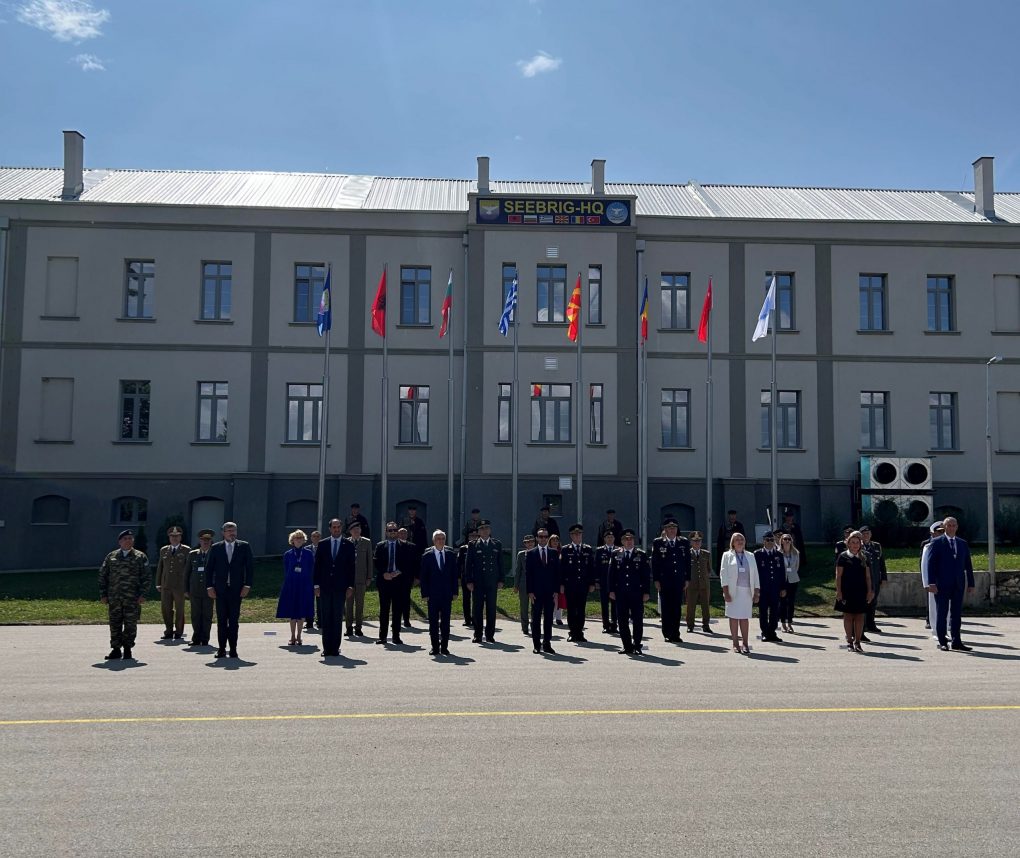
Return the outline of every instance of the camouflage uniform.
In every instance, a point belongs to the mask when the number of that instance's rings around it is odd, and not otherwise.
[[[125,557],[119,548],[106,556],[99,571],[98,581],[101,598],[107,597],[112,648],[132,648],[135,641],[140,610],[139,598],[146,595],[150,586],[150,570],[147,556],[143,552],[132,548]]]

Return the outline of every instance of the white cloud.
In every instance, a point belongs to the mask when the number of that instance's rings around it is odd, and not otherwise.
[[[539,74],[555,71],[559,68],[562,63],[562,59],[553,57],[545,51],[541,51],[529,60],[518,60],[517,65],[524,77],[531,78]]]
[[[83,71],[105,71],[106,69],[101,59],[93,54],[83,53],[75,56],[69,61],[79,65]]]
[[[102,35],[101,28],[110,18],[110,12],[105,9],[95,9],[88,0],[27,0],[16,9],[19,21],[49,33],[57,40],[67,42],[76,42]]]

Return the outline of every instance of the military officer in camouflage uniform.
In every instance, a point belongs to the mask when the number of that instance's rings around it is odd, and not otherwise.
[[[100,601],[108,606],[112,649],[105,659],[132,659],[131,651],[135,641],[140,610],[151,582],[147,555],[134,548],[134,533],[129,528],[118,535],[119,548],[106,556],[99,571],[98,581],[100,593]]]
[[[215,608],[214,600],[208,596],[205,580],[205,573],[209,552],[215,532],[210,529],[203,529],[198,532],[199,547],[190,551],[185,576],[185,596],[191,603],[192,646],[205,646],[210,644],[211,626]]]
[[[569,634],[568,641],[577,643],[586,642],[584,631],[586,608],[588,594],[594,591],[594,552],[591,546],[583,542],[583,524],[575,523],[569,528],[570,542],[561,548],[559,569],[561,582],[560,592],[566,596]]]
[[[467,587],[473,595],[474,607],[474,631],[473,642],[481,644],[483,631],[487,642],[495,643],[496,603],[498,590],[503,588],[502,553],[502,546],[499,540],[491,538],[491,522],[482,518],[479,525],[479,537],[468,549],[466,572]]]
[[[187,589],[186,582],[188,559],[190,546],[182,544],[183,529],[175,525],[167,529],[169,544],[160,549],[156,572],[156,588],[161,597],[161,610],[165,629],[162,639],[182,640],[184,634],[184,602]]]

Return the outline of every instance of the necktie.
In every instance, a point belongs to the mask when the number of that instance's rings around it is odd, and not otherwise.
[[[338,541],[335,537],[332,540],[332,557],[335,561],[338,551]]]
[[[391,541],[389,544],[389,571],[391,572],[395,571],[395,543]]]
[[[955,541],[955,537],[950,538],[950,543],[954,559],[957,555],[957,551]]]
[[[226,545],[226,550],[228,561],[228,563],[232,562],[232,558],[233,548],[234,547],[233,542],[228,542]]]
[[[546,549],[543,547],[541,550],[541,558],[543,565],[545,565],[547,561],[546,554]]]
[[[443,552],[437,550],[436,552],[439,570],[443,570]]]
[[[175,556],[177,552],[177,547],[173,546],[171,550],[171,556]]]

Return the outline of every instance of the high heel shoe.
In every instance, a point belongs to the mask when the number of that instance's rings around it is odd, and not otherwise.
[[[289,646],[293,646],[296,645],[297,641],[293,636],[289,641]]]

